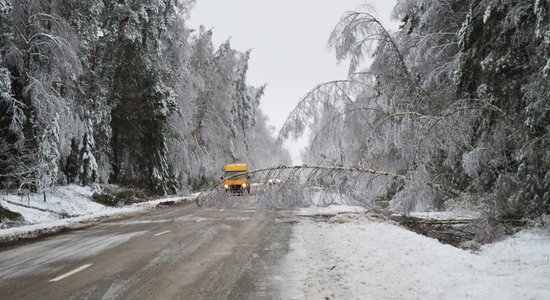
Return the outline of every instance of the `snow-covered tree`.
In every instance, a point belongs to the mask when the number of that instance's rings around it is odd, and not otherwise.
[[[83,138],[78,160],[80,164],[80,168],[79,173],[80,182],[84,185],[92,185],[97,184],[99,180],[98,175],[98,166],[95,157],[93,153],[95,149],[95,144],[93,130],[93,125],[91,120],[87,120],[85,133]]]
[[[109,97],[114,104],[111,116],[113,157],[114,156],[112,180],[116,182],[136,181],[147,187],[152,187],[162,193],[172,193],[176,191],[172,172],[164,162],[166,158],[166,137],[169,133],[168,118],[177,111],[176,96],[172,88],[166,85],[164,81],[169,72],[162,63],[160,55],[163,51],[164,41],[169,20],[176,12],[170,1],[127,1],[123,3],[111,3],[105,8],[111,12],[106,32],[109,43],[108,53],[112,55],[109,63],[111,67],[107,74],[112,80],[109,90]]]
[[[50,1],[12,1],[11,6],[4,1],[1,5],[2,15],[11,7],[11,17],[8,22],[2,24],[2,61],[3,67],[9,71],[11,82],[11,93],[17,101],[11,107],[13,117],[19,120],[17,146],[19,152],[13,155],[29,158],[36,157],[26,161],[28,169],[33,170],[36,180],[16,183],[14,187],[25,185],[29,188],[45,189],[62,178],[57,171],[62,159],[68,152],[70,138],[78,134],[78,120],[75,127],[75,116],[73,102],[75,81],[82,69],[76,53],[75,37],[69,25],[59,15],[57,3]]]
[[[515,216],[537,215],[548,211],[550,193],[546,193],[548,185],[548,146],[548,66],[550,13],[548,1],[518,2],[502,0],[469,1],[399,0],[394,10],[394,17],[403,21],[400,30],[394,34],[385,30],[375,16],[368,11],[347,12],[335,28],[330,39],[338,60],[351,59],[350,74],[347,80],[321,84],[305,97],[287,121],[280,134],[283,139],[293,132],[301,134],[308,125],[313,133],[307,159],[312,162],[340,163],[394,172],[405,176],[409,179],[399,183],[377,177],[354,183],[353,193],[366,202],[389,201],[393,208],[404,211],[429,208],[444,208],[453,203],[470,200],[469,205],[482,205],[492,214]],[[363,69],[362,63],[367,54],[375,59],[369,68]]]
[[[263,88],[248,87],[246,80],[250,52],[240,52],[231,48],[229,41],[216,49],[212,44],[211,31],[201,29],[194,37],[184,23],[195,0],[90,0],[34,0],[10,1],[2,0],[0,7],[0,187],[7,188],[48,189],[51,185],[77,182],[84,185],[94,185],[107,182],[140,186],[164,194],[200,187],[217,178],[223,165],[231,161],[261,158],[251,143],[261,139],[254,133],[267,131],[265,123],[255,125],[256,115]]]
[[[77,1],[62,0],[60,4],[60,14],[70,25],[78,36],[79,44],[79,58],[83,68],[83,73],[78,79],[77,85],[78,93],[76,93],[74,101],[78,107],[78,116],[82,123],[79,136],[70,142],[77,148],[86,147],[86,140],[94,140],[93,147],[88,150],[87,155],[90,161],[94,161],[94,164],[83,166],[84,161],[79,159],[77,169],[85,168],[91,173],[95,173],[96,180],[77,180],[83,183],[106,182],[109,178],[111,170],[109,159],[111,152],[110,142],[111,136],[110,118],[112,106],[107,99],[108,81],[105,75],[108,69],[106,48],[106,42],[104,38],[104,27],[107,20],[104,2],[99,0],[88,1],[81,0]],[[93,171],[87,168],[94,166]]]

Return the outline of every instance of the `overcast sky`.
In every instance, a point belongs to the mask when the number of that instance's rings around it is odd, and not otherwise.
[[[366,2],[362,0],[279,0],[275,1],[255,0],[197,0],[195,6],[191,12],[188,24],[189,28],[197,28],[201,25],[213,30],[213,38],[215,47],[230,38],[232,47],[241,51],[252,49],[251,57],[249,62],[248,83],[255,86],[269,84],[260,106],[262,110],[269,118],[269,124],[279,130],[289,114],[301,98],[318,83],[346,77],[347,68],[345,64],[337,65],[333,52],[328,49],[327,41],[331,31],[343,14],[347,11],[356,9]],[[390,21],[391,11],[397,0],[372,0],[368,2],[376,8],[379,17],[388,28],[396,28],[397,24]],[[297,153],[297,149],[292,149],[294,157]]]

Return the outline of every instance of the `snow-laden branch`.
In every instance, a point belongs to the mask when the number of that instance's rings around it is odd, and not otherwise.
[[[340,20],[331,34],[328,44],[336,50],[337,59],[341,61],[351,57],[350,69],[350,73],[353,73],[360,62],[365,53],[371,54],[377,42],[385,42],[389,43],[399,62],[401,68],[406,77],[409,77],[409,70],[405,62],[403,55],[392,36],[382,24],[376,16],[368,12],[352,11],[347,11]]]
[[[326,174],[320,173],[323,171],[331,173],[333,178],[327,182],[335,182],[335,177],[343,177],[345,173],[367,174],[388,177],[395,180],[404,181],[410,180],[406,175],[380,170],[368,168],[339,166],[317,165],[309,165],[305,164],[303,165],[287,166],[283,165],[274,167],[264,168],[249,171],[222,178],[222,182],[226,180],[234,179],[243,176],[248,176],[256,174],[265,174],[264,181],[260,180],[260,184],[267,184],[268,179],[275,177],[279,177],[283,176],[282,172],[287,170],[288,174],[283,175],[288,179],[282,181],[282,186],[279,191],[290,181],[294,184],[304,184],[296,182],[296,176],[300,177],[300,171],[310,171],[305,182],[311,182],[313,179],[321,177]],[[424,183],[435,189],[444,191],[452,194],[456,196],[463,194],[463,192],[454,188],[438,183],[432,181]],[[202,199],[211,195],[213,191],[220,188],[220,182],[214,184],[200,194],[197,199],[197,205],[201,205]]]
[[[335,80],[322,83],[317,85],[304,96],[290,113],[278,134],[277,142],[281,143],[288,138],[291,133],[296,138],[303,134],[305,127],[311,124],[311,119],[314,119],[318,117],[318,105],[324,103],[331,102],[330,96],[337,94],[324,91],[325,88],[334,88],[340,92],[347,103],[358,109],[356,103],[340,85],[343,84],[359,84],[363,86],[370,86],[370,84],[353,79],[346,79],[344,80]],[[331,105],[335,105],[339,99],[335,99]]]

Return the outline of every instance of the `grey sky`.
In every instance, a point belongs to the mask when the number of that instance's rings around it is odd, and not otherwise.
[[[192,28],[197,28],[201,25],[213,29],[213,36],[215,47],[230,38],[232,47],[242,51],[253,48],[249,65],[248,83],[257,86],[267,83],[268,86],[260,107],[270,120],[269,124],[279,130],[289,114],[301,98],[318,83],[346,77],[347,68],[345,64],[337,65],[334,53],[327,48],[327,41],[331,31],[345,11],[357,9],[365,0],[279,0],[275,1],[255,0],[197,0],[195,8],[191,12],[188,25]],[[372,0],[367,2],[375,6],[379,17],[387,27],[396,28],[396,23],[390,23],[390,13],[397,0]]]

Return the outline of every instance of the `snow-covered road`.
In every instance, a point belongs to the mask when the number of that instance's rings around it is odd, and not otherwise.
[[[443,244],[433,239],[414,233],[368,214],[339,214],[324,221],[303,218],[294,226],[289,253],[283,261],[281,271],[283,299],[550,299],[550,234],[542,230],[533,230],[520,233],[503,241],[485,246],[476,254]],[[320,213],[315,208],[311,215]],[[327,216],[327,209],[321,213]]]

